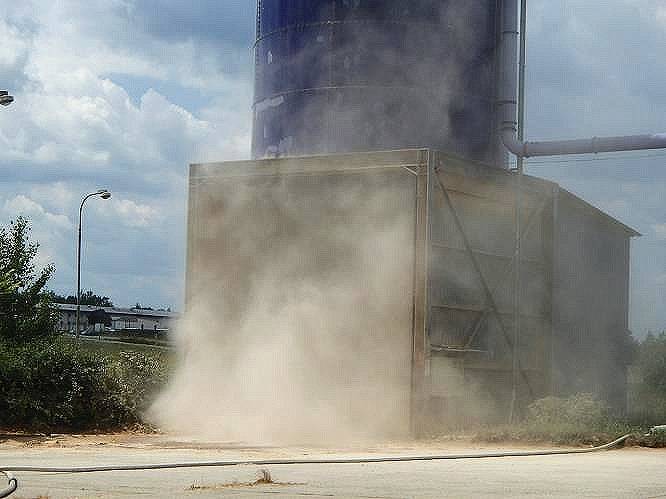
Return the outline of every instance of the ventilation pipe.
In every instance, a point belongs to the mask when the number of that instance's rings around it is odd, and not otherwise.
[[[501,53],[502,60],[501,69],[501,87],[499,104],[501,125],[501,136],[504,146],[512,153],[521,158],[592,153],[614,152],[666,148],[666,133],[660,134],[594,138],[586,139],[557,141],[525,142],[518,139],[517,134],[518,124],[517,120],[518,94],[517,82],[519,33],[518,28],[518,10],[519,0],[504,0],[503,5],[503,11]]]

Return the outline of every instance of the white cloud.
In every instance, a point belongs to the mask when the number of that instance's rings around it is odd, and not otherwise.
[[[207,119],[198,118],[188,111],[171,103],[163,96],[153,90],[146,91],[137,106],[132,103],[124,89],[110,81],[87,72],[87,95],[53,95],[39,89],[22,94],[16,98],[25,104],[10,115],[0,115],[0,130],[8,130],[0,136],[0,159],[33,162],[32,169],[40,165],[67,164],[62,170],[63,177],[86,173],[91,176],[95,171],[113,171],[115,175],[131,175],[141,182],[163,181],[171,175],[184,178],[187,163],[209,160],[234,159],[247,155],[249,148],[249,118],[242,116],[250,114],[245,109],[222,113],[223,120],[214,121],[215,111],[206,112]]]
[[[0,63],[12,53],[10,63],[17,64],[18,54],[23,54],[23,72],[29,83],[16,95],[17,102],[10,111],[0,114],[0,159],[27,161],[41,164],[70,163],[69,172],[104,167],[123,170],[131,167],[134,172],[149,178],[159,177],[167,167],[182,176],[187,162],[245,156],[249,147],[250,99],[251,87],[248,74],[227,73],[219,58],[219,53],[247,52],[247,67],[251,66],[250,50],[229,46],[208,46],[191,37],[184,40],[169,40],[152,37],[132,24],[133,3],[119,0],[96,0],[83,4],[74,1],[52,2],[32,0],[22,8],[13,6],[0,25]],[[133,104],[127,92],[104,75],[125,74],[178,84],[207,92],[214,102],[212,110],[203,109],[199,118],[171,103],[156,91],[148,90],[137,105]],[[20,31],[16,24],[31,24],[33,31]],[[224,111],[216,100],[216,96],[225,97]]]
[[[3,40],[0,44],[0,68],[10,68],[20,64],[20,62],[27,54],[30,44],[29,38],[16,27],[10,25],[2,19],[0,19],[0,40]]]
[[[112,216],[117,217],[122,225],[135,228],[143,228],[150,227],[159,222],[159,213],[157,209],[151,206],[143,204],[139,204],[127,199],[117,200],[112,199],[110,202],[110,210],[104,210],[108,216]],[[98,211],[103,211],[101,206]]]
[[[72,207],[78,202],[70,186],[62,182],[55,182],[46,184],[40,184],[36,183],[29,186],[29,197],[39,200],[40,204],[49,210],[58,213],[64,213],[69,212]]]
[[[528,71],[528,126],[532,138],[571,137],[658,132],[664,127],[666,66],[663,62],[660,49],[666,42],[666,31],[656,20],[656,13],[663,4],[662,0],[614,0],[609,2],[568,0],[557,2],[538,0],[530,4]]]
[[[82,2],[66,0],[57,2],[35,1],[29,14],[23,13],[39,26],[27,71],[31,78],[42,83],[48,92],[85,92],[85,82],[78,79],[75,73],[81,68],[85,68],[98,75],[116,73],[147,77],[178,83],[189,87],[212,92],[223,91],[237,84],[237,77],[228,73],[220,56],[225,53],[232,54],[246,52],[247,63],[251,65],[251,52],[249,48],[241,49],[225,42],[221,36],[216,46],[206,45],[192,36],[183,40],[169,40],[152,36],[133,23],[134,2],[123,2],[111,0]]]
[[[182,278],[187,163],[198,161],[238,158],[248,155],[251,87],[249,73],[228,73],[220,54],[246,51],[229,44],[207,45],[193,38],[163,40],[148,34],[132,21],[133,2],[118,0],[65,1],[27,0],[7,6],[0,15],[0,78],[11,84],[16,103],[0,112],[0,164],[9,175],[0,179],[0,222],[4,224],[21,213],[32,221],[34,238],[41,243],[40,263],[55,262],[58,272],[51,286],[70,293],[72,289],[78,207],[82,195],[101,186],[114,191],[112,200],[87,207],[91,221],[85,225],[83,269],[87,282],[124,304],[136,299],[148,303],[167,303],[178,308]],[[138,100],[108,76],[125,75],[195,89],[213,104],[196,114],[171,102],[156,90],[148,89]],[[154,247],[166,248],[155,259]],[[251,60],[249,50],[245,56],[250,66]]]
[[[11,199],[6,200],[3,208],[6,213],[10,213],[16,216],[22,215],[29,219],[42,221],[47,225],[57,230],[69,230],[73,227],[70,221],[66,216],[51,213],[46,211],[42,205],[31,199],[23,195],[19,195]]]
[[[40,248],[37,258],[38,266],[43,267],[49,264],[56,264],[56,266],[63,261],[63,256],[71,251],[72,239],[74,228],[72,223],[67,216],[50,212],[38,202],[25,195],[17,195],[5,200],[0,211],[3,220],[16,219],[19,215],[27,218],[31,223],[32,228],[31,239],[40,243]]]

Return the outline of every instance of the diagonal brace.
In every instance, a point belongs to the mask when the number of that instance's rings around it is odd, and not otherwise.
[[[439,171],[436,167],[435,171],[437,179],[444,196],[444,198],[454,218],[454,222],[462,237],[466,250],[468,253],[483,289],[486,301],[495,315],[506,343],[511,349],[513,346],[513,342],[508,333],[502,319],[492,293],[479,264],[457,212],[454,207],[448,192],[443,183],[439,174]],[[519,362],[518,366],[524,381],[532,396],[534,394],[525,371],[521,368]]]
[[[471,328],[465,348],[469,348],[476,338],[484,321],[491,312],[491,309],[486,308]],[[525,241],[527,236],[535,225],[536,220],[548,204],[548,200],[531,212],[525,231],[522,233],[521,242]],[[515,252],[502,278],[499,282],[502,283],[509,277],[516,267],[517,256],[517,252]],[[499,285],[492,290],[493,296],[499,287]]]

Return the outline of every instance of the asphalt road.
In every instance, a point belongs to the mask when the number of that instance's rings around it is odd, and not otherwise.
[[[170,498],[259,497],[273,496],[295,498],[314,497],[375,498],[509,497],[587,497],[666,498],[666,450],[628,448],[620,450],[584,455],[352,465],[267,466],[274,483],[256,484],[258,468],[253,466],[222,468],[185,469],[172,471],[120,472],[85,474],[57,474],[16,473],[21,485],[13,498],[108,498],[151,497]],[[251,447],[227,444],[206,445],[171,441],[165,437],[128,436],[124,437],[67,437],[47,439],[0,439],[0,464],[40,466],[65,466],[154,463],[177,461],[285,458],[353,457],[387,455],[407,455],[480,452],[499,448],[477,446],[467,443],[431,443],[378,445],[336,450],[274,447]]]

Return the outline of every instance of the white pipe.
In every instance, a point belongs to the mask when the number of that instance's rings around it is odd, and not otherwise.
[[[520,141],[517,136],[517,98],[518,92],[517,83],[519,34],[518,27],[518,8],[519,0],[503,0],[503,12],[501,46],[501,92],[499,102],[501,125],[501,138],[505,147],[516,156],[525,158],[539,156],[548,156],[641,150],[666,148],[666,133],[645,135],[594,138],[573,140],[530,142]]]

